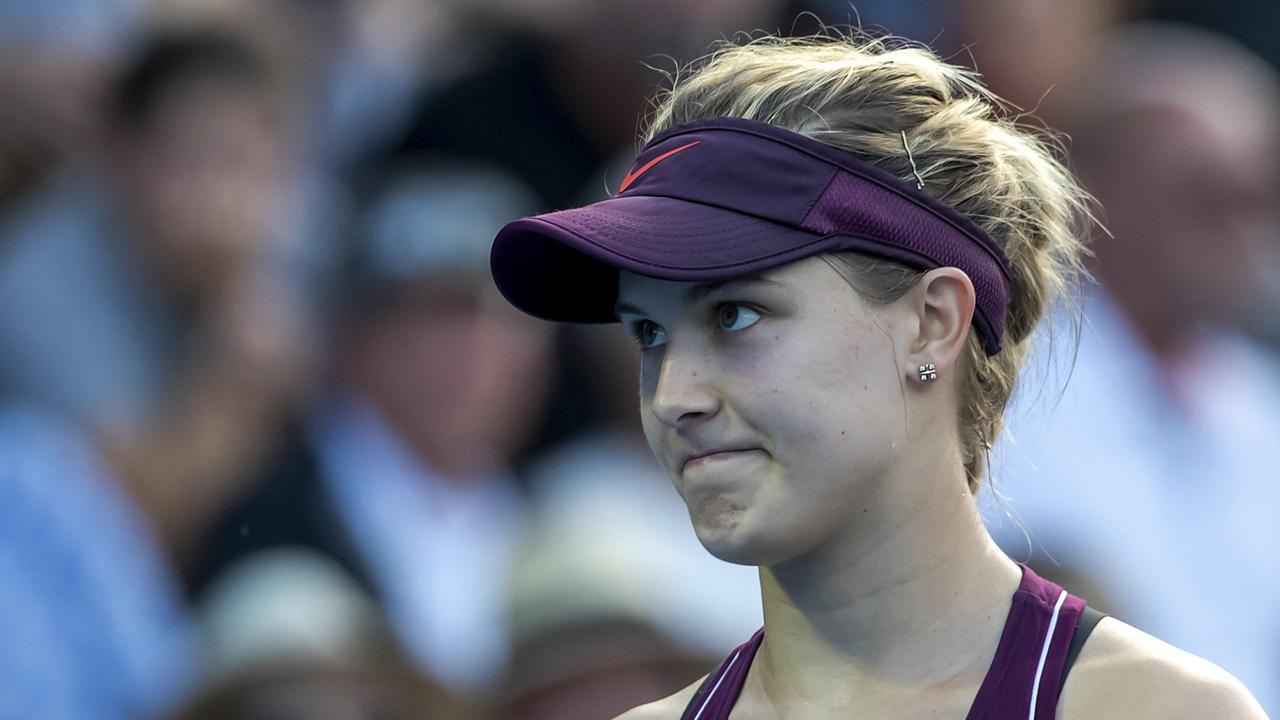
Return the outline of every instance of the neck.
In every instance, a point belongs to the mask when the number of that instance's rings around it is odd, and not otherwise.
[[[900,714],[907,699],[916,704],[945,692],[969,703],[994,655],[1011,602],[1021,576],[1020,569],[997,548],[980,521],[974,501],[960,479],[952,491],[927,493],[917,500],[897,500],[907,512],[886,515],[908,520],[852,540],[844,539],[784,564],[760,568],[766,635],[755,664],[757,698],[776,709],[780,717],[801,717],[849,706],[897,708]]]

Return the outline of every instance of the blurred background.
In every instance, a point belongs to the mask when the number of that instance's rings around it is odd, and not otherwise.
[[[856,5],[825,0],[0,0],[0,638],[0,718],[561,718],[603,719],[692,683],[761,623],[755,570],[716,562],[697,544],[682,503],[650,456],[637,423],[635,351],[618,327],[558,328],[521,316],[501,302],[487,275],[488,243],[508,219],[605,198],[630,165],[647,96],[678,66],[741,30],[809,35],[823,24],[857,24],[909,37],[979,71],[996,92],[1071,138],[1069,161],[1104,207],[1085,305],[1079,348],[1065,307],[1026,373],[980,504],[1005,549],[1101,608],[1230,670],[1280,715],[1280,482],[1280,6],[1270,0],[864,0]]]

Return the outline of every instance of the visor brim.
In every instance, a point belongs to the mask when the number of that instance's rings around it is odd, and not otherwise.
[[[494,281],[506,300],[530,315],[553,321],[585,323],[614,323],[619,269],[663,280],[690,281],[717,280],[759,272],[823,251],[832,238],[719,207],[672,198],[653,196],[628,196],[608,199],[588,206],[520,219],[505,226],[495,238],[490,259]]]

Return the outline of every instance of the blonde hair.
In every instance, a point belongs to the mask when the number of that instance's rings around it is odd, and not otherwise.
[[[1070,298],[1083,276],[1084,241],[1092,215],[1087,194],[1057,158],[1062,146],[1047,133],[1020,125],[1000,100],[982,86],[972,72],[943,61],[927,49],[896,38],[875,38],[829,31],[826,35],[804,38],[760,37],[741,45],[726,43],[673,79],[671,87],[659,93],[644,136],[646,140],[674,125],[707,117],[741,117],[775,125],[821,141],[881,167],[962,212],[999,243],[1009,258],[1013,283],[1002,352],[987,357],[977,333],[971,330],[962,363],[958,364],[960,442],[970,491],[977,493],[989,450],[1003,428],[1003,415],[1038,321],[1056,301]],[[824,256],[862,296],[879,303],[891,303],[912,288],[924,273],[892,261],[848,253]]]

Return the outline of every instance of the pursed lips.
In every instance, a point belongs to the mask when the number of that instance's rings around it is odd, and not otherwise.
[[[686,455],[681,463],[681,470],[687,469],[690,464],[696,461],[702,461],[711,460],[723,457],[730,457],[736,454],[755,451],[762,449],[757,447],[729,447],[719,449],[709,450],[695,454]]]

